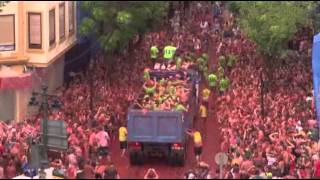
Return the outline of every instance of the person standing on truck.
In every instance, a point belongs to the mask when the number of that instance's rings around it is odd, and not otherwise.
[[[194,151],[198,165],[200,162],[202,152],[202,148],[203,144],[201,134],[199,131],[187,130],[186,133],[193,138],[194,142]]]
[[[143,74],[144,81],[146,81],[150,80],[150,69],[149,68],[145,68]]]
[[[176,70],[180,70],[181,66],[182,68],[183,61],[181,57],[177,57],[176,62]]]
[[[158,59],[159,48],[158,50],[157,46],[153,45],[150,49],[150,54],[152,63],[152,67],[153,69],[156,62],[157,57]]]
[[[123,126],[119,128],[119,136],[120,148],[122,151],[121,157],[123,157],[126,151],[127,147],[127,128]]]
[[[156,90],[157,83],[151,80],[150,80],[146,82],[145,82],[143,86],[144,90],[147,95],[149,95],[149,97],[153,97],[154,94]]]
[[[174,56],[176,52],[177,49],[174,45],[173,47],[173,43],[171,43],[171,44],[164,47],[163,52],[164,54],[163,55],[165,68],[167,68],[169,64],[171,64],[174,58]]]
[[[188,111],[186,107],[182,104],[180,104],[180,103],[176,105],[175,110],[181,112],[187,112]]]

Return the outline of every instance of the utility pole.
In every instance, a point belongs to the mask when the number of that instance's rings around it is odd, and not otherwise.
[[[45,178],[45,174],[44,169],[48,167],[49,166],[48,157],[47,150],[48,152],[48,128],[49,108],[50,110],[49,101],[50,99],[54,99],[52,104],[51,107],[55,109],[59,109],[61,105],[60,101],[59,101],[57,96],[53,95],[49,95],[47,91],[48,91],[48,87],[44,85],[42,87],[42,92],[33,92],[29,104],[29,106],[40,106],[40,110],[39,108],[40,114],[42,111],[43,117],[42,137],[41,139],[42,147],[40,152],[41,154],[41,169],[39,175],[40,176]],[[41,101],[40,103],[36,100],[36,96],[40,96]]]
[[[48,165],[47,147],[48,141],[47,133],[48,127],[48,114],[49,109],[48,100],[47,87],[43,87],[43,91],[42,96],[44,98],[43,107],[44,108],[43,111],[44,116],[43,123],[43,155],[43,165],[46,166]]]
[[[90,109],[92,113],[94,108],[93,105],[94,107],[93,102],[93,98],[94,92],[93,87],[94,89],[93,85],[94,87],[93,78],[93,60],[91,57],[89,68],[89,73],[90,79],[88,80],[90,80],[89,84],[90,88]]]
[[[260,98],[261,104],[261,113],[263,121],[265,119],[264,104],[264,87],[265,89],[264,85],[265,87],[264,83],[265,85],[263,78],[263,73],[261,70],[260,77],[260,82],[261,82],[260,86],[261,92],[261,100]]]

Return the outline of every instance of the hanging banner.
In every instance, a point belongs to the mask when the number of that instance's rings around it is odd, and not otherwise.
[[[320,33],[316,35],[315,35],[313,40],[312,59],[313,78],[314,96],[315,103],[316,107],[317,118],[319,125],[320,123],[320,92],[319,94],[320,87],[319,89],[320,83]]]

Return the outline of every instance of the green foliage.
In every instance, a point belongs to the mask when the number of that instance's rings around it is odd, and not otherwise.
[[[312,24],[314,31],[315,29],[315,34],[319,33],[320,31],[320,14],[319,9],[320,11],[320,5],[319,1],[318,1],[315,6],[315,8],[311,11],[310,16],[311,22],[312,22],[311,26]]]
[[[233,13],[238,15],[240,11],[240,7],[237,1],[226,1],[225,4],[228,10]]]
[[[259,52],[263,55],[269,57],[276,57],[280,55],[286,48],[288,40],[293,36],[299,26],[306,25],[309,21],[309,15],[315,4],[314,2],[308,1],[303,2],[301,1],[264,1],[240,1],[232,3],[232,7],[239,10],[239,17],[240,25],[248,37],[259,45]]]
[[[82,21],[79,32],[83,36],[96,36],[98,40],[102,46],[106,51],[112,52],[124,48],[133,37],[138,34],[142,35],[144,33],[150,30],[156,24],[164,20],[168,6],[168,1],[147,1],[145,2],[139,1],[85,1],[81,3],[83,11],[88,13],[90,15]]]
[[[2,11],[1,8],[2,7],[6,5],[6,4],[10,2],[11,1],[0,1],[0,13]]]
[[[94,31],[94,29],[95,23],[93,19],[89,18],[87,18],[87,17],[83,19],[82,22],[82,23],[79,30],[81,36],[82,34],[83,36],[89,34],[90,32],[93,33]]]
[[[314,29],[315,29],[316,33],[320,32],[320,13],[313,13],[311,18],[313,22],[312,24]]]

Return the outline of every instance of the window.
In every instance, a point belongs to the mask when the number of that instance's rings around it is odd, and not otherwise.
[[[61,3],[63,4],[60,4],[59,9],[59,28],[60,40],[62,40],[65,36],[65,3]]]
[[[55,9],[53,9],[49,11],[49,45],[51,46],[55,43],[56,39],[55,28]]]
[[[29,35],[28,33],[29,47],[31,49],[42,49],[42,38],[41,17],[41,13],[28,13],[28,29]]]
[[[14,51],[15,49],[15,16],[13,15],[0,15],[0,25],[1,29],[0,38],[0,51]]]
[[[69,32],[74,32],[75,26],[75,22],[74,20],[75,16],[74,18],[75,12],[75,2],[73,1],[69,1],[69,7],[68,5],[69,9]]]

